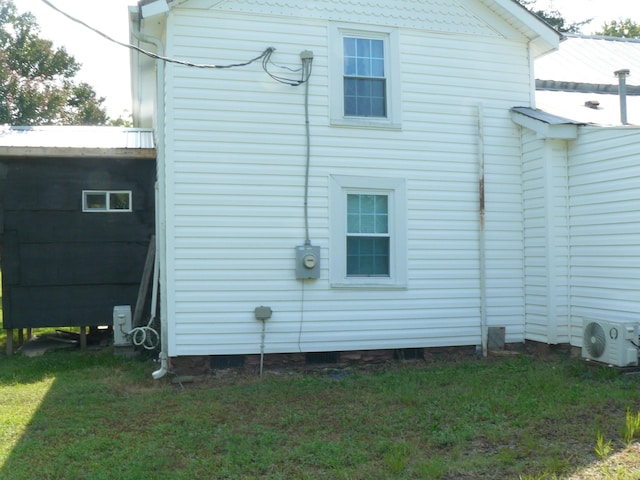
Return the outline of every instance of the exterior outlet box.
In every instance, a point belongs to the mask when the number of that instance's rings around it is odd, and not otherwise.
[[[271,318],[272,314],[272,310],[270,307],[266,306],[260,306],[255,308],[254,313],[255,318],[260,321],[265,321]]]
[[[114,306],[113,311],[113,323],[114,345],[115,347],[131,346],[132,342],[129,333],[132,329],[132,320],[131,307],[127,305],[128,306]]]
[[[316,279],[320,278],[320,246],[304,245],[296,247],[296,279]]]

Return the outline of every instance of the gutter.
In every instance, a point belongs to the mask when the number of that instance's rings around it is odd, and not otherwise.
[[[157,173],[156,190],[156,254],[159,259],[159,269],[160,283],[162,290],[160,297],[160,338],[161,350],[159,356],[160,368],[152,373],[152,377],[156,380],[165,376],[168,372],[168,348],[166,282],[166,241],[165,234],[166,230],[165,215],[166,182],[165,169],[165,122],[164,118],[165,112],[164,91],[165,63],[161,60],[156,60],[156,111],[154,116],[156,120],[155,130],[156,134]],[[156,48],[156,53],[160,56],[164,56],[164,45],[160,39],[140,32],[140,22],[138,22],[138,30],[131,28],[131,33],[138,41],[152,45]]]

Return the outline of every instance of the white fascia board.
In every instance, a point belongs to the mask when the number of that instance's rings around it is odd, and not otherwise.
[[[524,7],[513,0],[479,0],[486,6],[496,12],[496,5],[521,25],[524,30],[528,31],[527,36],[530,40],[533,55],[536,58],[559,48],[560,41],[564,38],[563,35]]]

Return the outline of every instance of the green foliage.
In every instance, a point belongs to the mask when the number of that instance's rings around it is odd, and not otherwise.
[[[626,444],[628,445],[635,439],[640,437],[640,411],[634,414],[630,409],[627,409],[626,416],[626,421],[623,433],[623,438]]]
[[[98,125],[105,124],[108,119],[102,104],[105,98],[98,98],[92,88],[86,83],[76,84],[73,79],[80,69],[80,64],[63,48],[54,48],[52,42],[39,37],[39,27],[34,16],[30,13],[18,14],[13,0],[0,0],[0,124],[21,125],[67,124]]]
[[[536,0],[516,0],[521,4],[558,31],[564,33],[580,33],[583,27],[588,24],[594,19],[586,19],[582,21],[570,23],[563,17],[561,12],[557,10],[548,10],[548,11],[536,9],[534,7]]]
[[[614,20],[604,24],[601,31],[597,32],[597,35],[601,35],[614,37],[631,38],[640,38],[640,25],[628,18],[624,20]]]
[[[597,435],[597,441],[595,451],[598,457],[603,460],[610,456],[613,450],[612,445],[612,441],[610,440],[605,441],[602,432],[599,431]]]
[[[533,13],[560,32],[565,33],[580,33],[583,27],[591,22],[593,19],[587,19],[582,21],[570,23],[566,20],[558,10],[545,11],[541,10],[534,10]]]
[[[131,114],[126,110],[116,119],[109,119],[108,125],[112,126],[129,127],[133,127],[133,122]]]

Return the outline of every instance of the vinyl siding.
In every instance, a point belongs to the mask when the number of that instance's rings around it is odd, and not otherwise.
[[[533,132],[525,129],[523,133],[523,200],[525,251],[524,255],[525,277],[526,339],[552,344],[569,342],[568,297],[568,259],[567,198],[568,194],[567,181],[567,142],[538,139]]]
[[[638,319],[640,315],[640,256],[638,252],[640,241],[640,166],[638,160],[638,127],[615,128],[583,127],[580,138],[570,149],[570,199],[572,334],[571,342],[575,345],[581,345],[582,333],[582,317],[606,320],[621,320]]]
[[[305,163],[304,88],[277,84],[264,73],[259,63],[231,70],[206,70],[167,65],[166,129],[167,285],[169,355],[232,354],[260,352],[261,324],[253,318],[254,307],[269,305],[274,316],[266,322],[266,352],[287,352],[469,345],[480,344],[480,287],[478,161],[478,104],[482,103],[486,169],[487,315],[489,325],[506,326],[507,342],[524,341],[523,236],[520,151],[520,137],[509,115],[509,107],[530,102],[527,44],[501,39],[494,35],[453,35],[412,28],[400,29],[402,130],[334,127],[329,124],[329,95],[328,22],[319,18],[290,18],[285,16],[174,8],[169,18],[167,55],[203,63],[229,64],[252,58],[269,46],[275,47],[274,63],[297,67],[301,50],[314,51],[313,73],[308,87],[312,154],[309,184],[309,219],[311,242],[321,247],[321,279],[309,281],[295,280],[294,247],[304,242],[303,196]],[[408,289],[331,288],[329,284],[329,175],[379,176],[407,179]],[[360,17],[361,29],[378,19]],[[293,76],[291,72],[277,70],[280,75]]]

